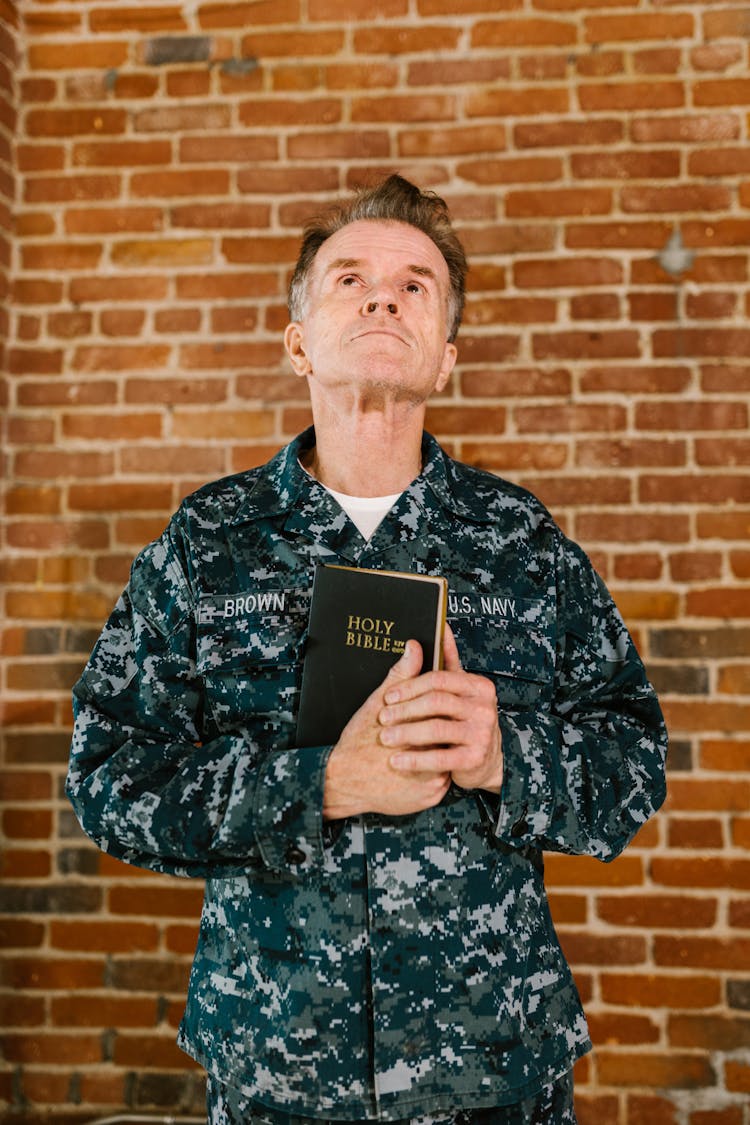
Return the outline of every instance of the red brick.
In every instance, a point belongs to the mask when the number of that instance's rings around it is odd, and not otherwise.
[[[171,883],[155,885],[151,888],[145,887],[112,886],[108,894],[108,904],[110,912],[117,915],[146,915],[156,917],[191,917],[197,919],[200,915],[203,891],[201,886],[181,886]]]
[[[182,106],[161,106],[136,110],[133,115],[133,122],[136,132],[154,133],[159,132],[170,134],[186,131],[200,132],[204,130],[209,132],[229,127],[230,121],[230,106],[221,104],[213,105],[208,104],[196,105],[187,104]]]
[[[734,551],[730,553],[730,563],[732,571],[735,577],[745,579],[750,578],[750,551]]]
[[[699,1016],[684,1014],[670,1016],[668,1027],[669,1040],[674,1046],[706,1049],[714,1051],[735,1051],[750,1046],[750,1019],[713,1017],[704,1013]]]
[[[650,48],[634,51],[632,56],[633,60],[633,69],[636,74],[647,74],[658,75],[679,73],[682,61],[682,51],[678,48]]]
[[[29,136],[81,137],[88,134],[95,135],[112,135],[124,133],[127,125],[127,113],[124,109],[84,108],[66,109],[32,109],[26,114],[25,121],[26,130]],[[68,48],[67,53],[68,65],[70,61],[70,52]]]
[[[578,515],[576,525],[579,539],[589,542],[618,542],[637,543],[649,541],[669,543],[690,541],[690,522],[687,515],[640,513],[621,513],[612,511],[599,513],[582,513]]]
[[[89,42],[78,40],[75,45],[75,66],[78,71],[90,69],[96,71],[118,68],[126,62],[128,55],[128,44],[120,40],[99,39]],[[28,52],[28,63],[33,70],[69,70],[71,65],[71,48],[68,43],[31,43]]]
[[[701,71],[726,71],[742,59],[742,46],[738,43],[731,43],[715,44],[711,43],[693,48],[690,53],[690,61],[694,69]]]
[[[744,1111],[739,1104],[722,1109],[699,1110],[691,1113],[689,1120],[690,1125],[743,1125],[742,1116]]]
[[[112,453],[88,452],[44,451],[46,452],[26,451],[16,454],[14,461],[14,470],[17,477],[36,477],[47,479],[51,476],[56,478],[65,477],[80,477],[101,476],[113,473],[114,460]]]
[[[719,552],[704,552],[690,551],[670,554],[669,562],[670,576],[677,582],[686,582],[705,581],[711,579],[717,580],[721,577],[723,559]]]
[[[695,185],[655,186],[624,186],[620,194],[622,206],[625,212],[668,212],[673,215],[685,211],[725,211],[731,206],[731,193],[728,187],[699,184]]]
[[[565,242],[569,249],[647,249],[656,251],[662,248],[668,239],[670,233],[667,226],[659,222],[618,221],[603,224],[590,222],[582,223],[571,223],[566,227]]]
[[[655,12],[641,13],[629,12],[625,14],[612,14],[588,16],[584,19],[584,34],[586,42],[598,45],[602,43],[609,44],[619,41],[661,39],[668,41],[684,38],[692,38],[694,33],[694,22],[692,14],[685,12]]]
[[[614,144],[623,138],[623,123],[616,119],[596,119],[584,122],[563,120],[548,122],[526,122],[516,125],[513,132],[514,142],[518,148],[535,147],[568,149],[582,145],[588,147],[597,144]]]
[[[685,104],[685,88],[682,82],[655,81],[649,82],[631,82],[582,83],[578,91],[581,107],[585,112],[618,111],[679,108]]]
[[[508,57],[466,57],[458,58],[445,56],[427,61],[418,60],[408,64],[408,84],[412,86],[455,85],[466,83],[484,83],[511,79],[511,65]],[[487,147],[491,152],[496,146],[492,144]]]
[[[331,125],[340,121],[342,116],[342,103],[336,98],[305,98],[301,99],[281,98],[266,99],[259,96],[251,101],[243,102],[238,109],[240,123],[244,126],[254,127],[297,126],[305,124],[316,125],[326,124]],[[353,120],[368,119],[354,116]],[[365,99],[357,99],[361,103]],[[390,113],[385,116],[390,118]]]
[[[7,528],[7,538],[10,546],[24,550],[55,551],[73,548],[86,549],[99,548],[107,545],[108,539],[106,526],[100,521],[82,520],[69,520],[63,521],[58,518],[54,520],[15,521]]]
[[[511,325],[553,323],[557,320],[558,303],[555,299],[523,297],[502,297],[477,300],[468,299],[464,312],[464,325],[471,326],[487,324],[494,325],[506,324]]]
[[[219,477],[226,472],[224,449],[214,447],[192,446],[179,445],[160,448],[148,447],[148,453],[146,458],[142,447],[127,448],[122,451],[120,459],[123,472],[135,475],[142,474],[149,475],[182,476],[198,474],[208,479]]]
[[[125,401],[129,404],[156,404],[213,403],[225,401],[227,395],[227,381],[221,378],[129,378],[125,385]]]
[[[663,570],[662,558],[654,552],[633,552],[629,554],[616,556],[614,562],[614,577],[623,580],[657,580],[661,578]]]
[[[672,1100],[667,1096],[657,1096],[636,1094],[630,1093],[626,1098],[626,1120],[629,1125],[677,1125],[677,1108]]]
[[[111,381],[93,381],[84,385],[79,382],[59,381],[51,382],[39,381],[18,387],[18,401],[20,406],[37,407],[46,407],[56,405],[69,406],[74,403],[82,405],[99,405],[115,403],[117,395],[117,385]]]
[[[682,473],[679,478],[669,475],[644,474],[640,477],[638,494],[640,501],[644,503],[660,502],[679,503],[688,503],[697,505],[726,502],[741,502],[750,496],[750,482],[747,475],[711,474],[695,475],[688,473]]]
[[[599,257],[570,257],[556,260],[542,259],[517,260],[513,267],[513,276],[515,284],[522,288],[545,288],[609,285],[621,284],[623,277],[622,264],[611,259],[603,259]]]
[[[669,1054],[645,1052],[630,1055],[624,1052],[609,1052],[601,1048],[598,1055],[598,1072],[600,1081],[606,1085],[664,1088],[693,1089],[715,1085],[715,1075],[708,1057],[684,1053],[673,1052]]]
[[[607,188],[562,188],[558,189],[513,191],[506,193],[506,214],[512,218],[525,218],[549,216],[608,214],[612,209],[612,192]]]
[[[741,773],[746,771],[750,752],[750,741],[743,740],[737,741],[726,739],[704,739],[701,748],[701,762],[704,768],[711,770],[736,772]]]
[[[166,366],[171,351],[167,346],[147,344],[141,345],[119,345],[80,346],[75,349],[72,362],[73,369],[82,372],[105,372],[158,369]]]
[[[61,513],[61,504],[62,492],[60,488],[47,485],[31,485],[19,484],[14,486],[6,493],[5,503],[7,515],[52,515]]]
[[[278,367],[284,356],[281,343],[245,342],[239,343],[230,341],[208,344],[199,343],[183,345],[180,350],[180,364],[183,369],[192,370],[215,370],[227,368],[268,367]]]
[[[163,224],[163,215],[157,207],[113,207],[109,208],[82,209],[70,208],[65,211],[64,222],[66,231],[71,234],[120,234],[124,231],[145,233],[161,231]]]
[[[703,1011],[718,1004],[722,996],[721,982],[711,975],[698,975],[681,972],[679,976],[671,976],[663,974],[624,972],[619,973],[603,971],[600,976],[601,999],[607,1004],[648,1008],[665,1008],[670,1010],[694,1009]]]
[[[399,76],[399,70],[395,65],[368,61],[366,68],[359,64],[346,64],[330,65],[325,67],[325,84],[328,90],[359,90],[394,87],[398,84]],[[316,85],[319,78],[316,73]],[[417,85],[426,84],[418,81]]]
[[[243,3],[236,2],[228,3],[224,0],[214,0],[214,2],[201,3],[198,8],[198,21],[201,28],[209,30],[219,28],[241,28],[257,24],[261,26],[268,24],[283,23],[297,23],[301,17],[300,0],[253,0]],[[340,9],[337,9],[334,18],[340,16]],[[311,14],[310,18],[316,18]]]
[[[68,1073],[51,1071],[42,1072],[29,1069],[23,1073],[22,1084],[24,1097],[31,1103],[45,1102],[60,1105],[66,1102],[69,1091],[70,1079]]]
[[[647,402],[637,404],[635,420],[638,429],[671,432],[684,430],[689,431],[699,431],[745,429],[748,424],[748,410],[745,402],[713,402],[709,400],[681,400],[679,401]]]
[[[728,730],[742,732],[750,731],[750,706],[725,702],[689,702],[665,701],[664,709],[668,724],[674,730],[707,732]]]
[[[742,1093],[750,1093],[750,1066],[740,1061],[736,1061],[729,1059],[725,1065],[725,1077],[727,1088],[731,1091],[736,1091]]]
[[[72,485],[69,490],[69,505],[75,511],[89,511],[134,510],[163,509],[171,505],[171,484],[111,483],[96,485]]]
[[[219,164],[244,163],[251,161],[275,160],[278,156],[278,141],[276,137],[263,135],[250,135],[244,133],[240,136],[224,135],[218,134],[214,136],[184,136],[179,139],[179,159],[181,163],[215,163]],[[168,157],[154,163],[168,163]],[[162,144],[167,142],[147,142]]]
[[[687,596],[686,607],[688,614],[699,616],[711,616],[734,619],[750,617],[750,587],[728,589],[724,586],[690,591]]]
[[[362,55],[383,55],[392,56],[404,53],[435,52],[449,51],[457,47],[461,31],[456,26],[429,24],[418,26],[402,26],[389,22],[387,26],[355,29],[353,33],[353,46],[356,53]],[[317,53],[305,51],[304,54]]]
[[[699,106],[728,106],[747,105],[750,101],[750,79],[736,77],[698,81],[694,83],[693,88],[694,105]]]
[[[153,923],[131,922],[120,919],[116,921],[83,920],[79,921],[53,920],[50,924],[50,948],[68,951],[91,952],[101,952],[109,954],[143,952],[148,952],[156,949],[158,945],[158,926]]]
[[[209,438],[216,439],[242,439],[258,437],[268,437],[273,433],[275,420],[271,411],[213,410],[202,410],[198,413],[185,411],[179,408],[174,411],[173,430],[175,437],[193,439]]]
[[[597,912],[600,918],[611,925],[622,927],[645,927],[649,929],[677,929],[710,928],[714,925],[717,914],[717,899],[663,895],[647,896],[639,894],[619,896],[597,896]]]
[[[482,90],[467,93],[465,107],[468,117],[500,117],[548,115],[566,114],[570,107],[570,93],[565,87],[543,86],[534,86],[516,89],[502,86],[498,89]]]
[[[605,1014],[593,1013],[588,1016],[588,1024],[594,1048],[619,1044],[644,1044],[658,1042],[660,1035],[659,1029],[653,1020],[646,1016],[632,1015],[619,1012],[615,1014]]]
[[[566,928],[559,933],[560,941],[565,955],[573,966],[585,965],[600,966],[629,965],[643,965],[647,958],[647,940],[639,935],[595,935]]]
[[[102,1059],[101,1042],[99,1035],[78,1033],[74,1036],[65,1033],[55,1034],[46,1031],[41,1035],[37,1032],[33,1035],[17,1035],[7,1034],[3,1036],[2,1043],[6,1059],[10,1062],[18,1063],[51,1064],[73,1066],[82,1066],[100,1063]]]
[[[314,159],[321,160],[343,158],[375,158],[388,156],[390,150],[390,141],[386,130],[369,130],[365,129],[350,131],[342,128],[333,133],[306,132],[288,137],[288,150],[290,159]]]

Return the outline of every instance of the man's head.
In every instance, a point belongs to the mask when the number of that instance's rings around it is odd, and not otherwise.
[[[429,237],[441,253],[447,266],[450,281],[448,319],[450,342],[455,339],[461,321],[465,295],[466,259],[462,246],[451,225],[447,207],[443,199],[433,193],[423,192],[401,176],[392,175],[376,186],[361,191],[350,200],[338,203],[306,225],[300,252],[289,290],[289,310],[292,321],[303,321],[309,280],[317,253],[325,241],[346,225],[363,220],[399,222],[415,227]]]

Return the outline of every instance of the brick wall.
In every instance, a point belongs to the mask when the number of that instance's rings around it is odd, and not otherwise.
[[[577,1071],[582,1125],[748,1125],[750,1119],[750,440],[748,436],[750,180],[747,0],[703,3],[661,0],[283,0],[116,3],[112,0],[24,0],[19,35],[15,237],[9,331],[8,483],[2,555],[3,1042],[2,1087],[7,1122],[80,1122],[124,1108],[199,1111],[201,1077],[173,1045],[197,924],[201,887],[130,870],[101,856],[81,837],[62,794],[70,727],[69,690],[139,547],[159,531],[181,496],[205,480],[259,463],[308,421],[308,407],[281,354],[285,283],[303,218],[321,202],[379,171],[396,169],[448,197],[474,265],[458,370],[428,424],[456,455],[532,487],[591,554],[618,600],[660,689],[672,734],[669,805],[615,864],[550,856],[548,869],[555,914],[588,1008],[596,1050]],[[0,0],[0,288],[7,278],[14,4]]]

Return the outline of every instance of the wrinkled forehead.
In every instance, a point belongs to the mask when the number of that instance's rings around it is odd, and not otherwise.
[[[448,267],[442,254],[433,241],[420,230],[406,223],[384,220],[357,220],[339,229],[322,244],[316,256],[312,274],[313,284],[322,282],[328,270],[338,262],[357,263],[378,273],[385,269],[412,269],[435,277],[438,287],[447,294],[449,287]]]

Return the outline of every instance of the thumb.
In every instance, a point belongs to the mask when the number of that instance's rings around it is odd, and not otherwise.
[[[462,666],[454,634],[449,623],[446,621],[445,625],[443,649],[443,659],[445,669],[449,671],[462,671]]]
[[[390,669],[386,678],[386,682],[405,680],[419,675],[423,662],[423,654],[421,645],[416,640],[410,640],[406,642],[404,653]]]

